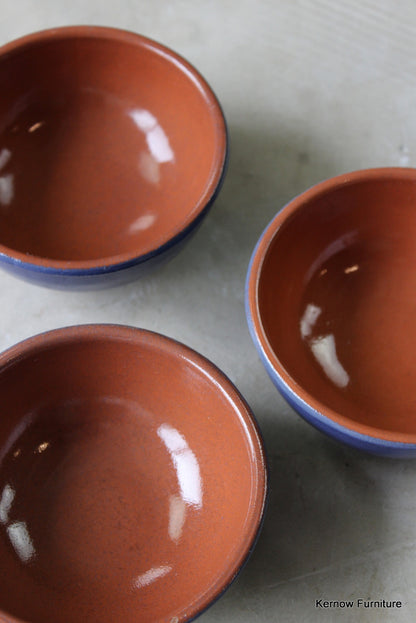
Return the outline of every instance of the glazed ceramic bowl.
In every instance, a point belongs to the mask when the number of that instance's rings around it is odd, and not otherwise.
[[[416,339],[416,170],[391,168],[360,171],[334,178],[317,185],[290,202],[271,222],[261,237],[253,254],[247,280],[246,307],[251,334],[266,368],[280,392],[305,419],[324,432],[352,446],[380,454],[407,457],[416,455],[416,360],[414,355]]]
[[[60,329],[27,340],[0,355],[0,620],[9,623],[115,623],[177,623],[193,619],[218,597],[236,575],[254,545],[265,507],[266,475],[262,443],[249,408],[229,380],[212,364],[190,349],[170,339],[148,331],[112,325],[95,325]]]
[[[166,47],[139,35],[114,29],[84,26],[59,28],[30,35],[0,47],[0,266],[25,279],[53,287],[91,288],[117,284],[133,279],[174,254],[203,218],[219,190],[225,169],[227,146],[226,126],[220,106],[209,86],[192,66]]]

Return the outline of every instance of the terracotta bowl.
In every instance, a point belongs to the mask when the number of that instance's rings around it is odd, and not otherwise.
[[[250,410],[230,381],[211,363],[188,348],[168,338],[143,330],[111,325],[93,325],[56,330],[25,341],[0,355],[0,548],[0,622],[53,623],[163,623],[175,623],[192,620],[223,592],[241,567],[253,546],[262,520],[266,489],[266,473],[262,443]]]
[[[224,175],[227,146],[226,126],[220,106],[209,86],[194,68],[172,51],[144,37],[115,29],[85,26],[60,28],[30,35],[0,48],[0,244],[0,265],[26,279],[54,287],[100,287],[133,279],[174,253],[200,222],[217,194]]]
[[[246,309],[252,336],[267,370],[279,390],[303,417],[324,432],[355,447],[384,455],[407,457],[416,455],[416,246],[416,170],[392,168],[360,171],[334,178],[315,186],[289,203],[271,222],[260,239],[252,257],[246,287]]]

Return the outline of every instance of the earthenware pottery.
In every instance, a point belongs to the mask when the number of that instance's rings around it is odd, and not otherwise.
[[[385,168],[360,171],[330,179],[312,188],[289,203],[271,222],[261,237],[253,254],[247,279],[246,306],[250,330],[266,369],[282,394],[306,420],[333,437],[358,448],[390,456],[408,457],[416,455],[416,360],[414,354],[416,339],[416,171],[412,169]]]
[[[1,623],[115,623],[175,623],[192,620],[217,599],[237,574],[254,545],[264,513],[266,489],[266,471],[262,441],[250,410],[234,386],[214,365],[190,349],[166,337],[148,331],[112,325],[95,325],[59,329],[27,340],[0,355],[0,619]]]
[[[84,289],[114,285],[134,279],[175,254],[201,221],[218,193],[225,171],[227,140],[225,121],[217,99],[201,75],[185,60],[164,46],[136,34],[109,28],[83,26],[58,28],[30,35],[0,47],[0,266],[25,279],[51,287]]]

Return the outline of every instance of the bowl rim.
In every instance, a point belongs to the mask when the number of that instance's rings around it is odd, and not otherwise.
[[[245,437],[250,454],[252,485],[244,529],[246,533],[235,553],[231,562],[227,561],[219,575],[208,590],[198,599],[190,604],[185,617],[181,621],[193,621],[218,600],[230,586],[242,570],[256,545],[264,520],[268,497],[269,472],[263,437],[258,423],[249,405],[231,380],[217,366],[204,356],[188,346],[172,338],[156,332],[132,326],[113,324],[82,324],[62,327],[34,335],[19,342],[0,354],[0,374],[26,358],[60,345],[83,341],[108,340],[149,345],[155,352],[162,351],[190,364],[223,394],[241,425],[241,434]],[[5,623],[30,623],[5,612],[0,608],[0,622],[4,619]]]
[[[156,243],[143,251],[136,252],[132,251],[89,260],[62,260],[49,258],[19,251],[0,243],[0,259],[5,263],[36,272],[59,275],[95,275],[118,271],[144,262],[170,249],[187,236],[202,220],[217,197],[225,177],[228,163],[229,143],[228,129],[221,105],[213,90],[203,76],[190,62],[167,46],[139,33],[120,28],[106,26],[72,25],[45,29],[19,37],[0,46],[0,60],[13,54],[19,53],[37,44],[68,39],[98,39],[127,44],[148,50],[174,66],[188,78],[200,93],[213,120],[216,142],[213,164],[203,190],[197,202],[184,218],[168,231],[159,236]]]
[[[292,218],[309,202],[344,186],[358,184],[372,180],[399,181],[412,181],[416,183],[416,169],[408,167],[377,167],[379,168],[362,169],[329,178],[312,186],[288,202],[271,220],[261,234],[253,251],[247,272],[245,294],[245,305],[247,321],[252,338],[260,356],[271,378],[279,387],[281,392],[294,402],[300,410],[306,411],[310,422],[327,431],[333,430],[338,436],[356,441],[364,447],[370,445],[401,450],[401,448],[416,450],[416,434],[401,433],[363,424],[339,413],[316,398],[297,383],[296,379],[290,375],[270,344],[263,326],[258,296],[259,286],[263,266],[271,245],[282,226]]]

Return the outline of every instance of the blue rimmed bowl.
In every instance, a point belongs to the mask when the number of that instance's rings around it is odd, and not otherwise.
[[[416,456],[416,365],[414,355],[416,336],[415,322],[416,262],[416,169],[382,168],[359,171],[333,178],[317,185],[294,199],[272,220],[262,235],[252,255],[246,283],[246,312],[251,335],[267,371],[280,392],[302,417],[326,434],[353,447],[381,455],[407,458]]]
[[[193,350],[165,336],[140,329],[115,325],[85,325],[54,330],[31,338],[0,354],[0,539],[0,621],[10,623],[115,623],[184,623],[195,619],[223,594],[244,565],[257,540],[266,506],[267,472],[263,444],[256,421],[241,395],[219,369]]]
[[[32,34],[0,48],[0,87],[2,94],[0,105],[0,265],[17,276],[46,286],[82,289],[115,285],[134,279],[175,254],[203,219],[218,192],[225,173],[227,146],[226,125],[219,103],[207,83],[189,63],[167,48],[142,36],[110,28],[81,26],[60,28]]]

